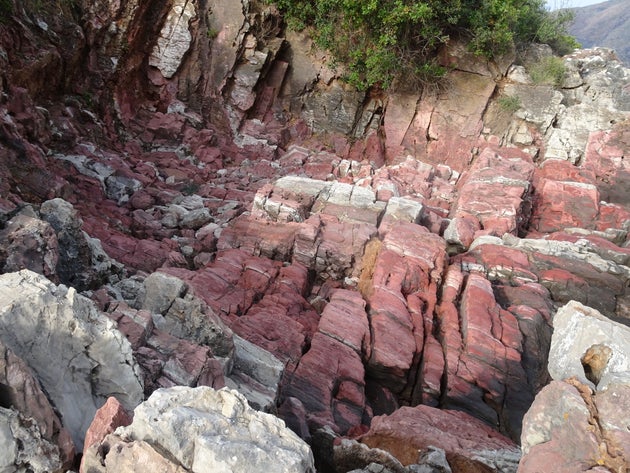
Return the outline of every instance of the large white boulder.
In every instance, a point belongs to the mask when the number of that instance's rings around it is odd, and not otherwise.
[[[168,467],[161,471],[214,472],[247,473],[253,472],[280,473],[315,473],[313,456],[309,446],[287,427],[283,421],[272,415],[253,410],[241,394],[225,388],[218,391],[208,387],[193,388],[177,386],[170,388],[156,390],[149,399],[136,408],[132,424],[118,429],[106,438],[101,445],[95,444],[86,451],[84,457],[84,471],[97,472],[117,472],[146,471],[153,471],[167,463]],[[129,462],[129,455],[122,455],[134,449],[150,452],[151,464],[141,464],[143,456],[136,457],[136,464]]]
[[[111,396],[115,396],[128,409],[132,409],[143,400],[143,385],[140,371],[133,357],[130,344],[117,329],[114,322],[98,311],[92,301],[63,285],[56,286],[43,276],[27,270],[0,275],[0,340],[27,363],[37,376],[52,402],[60,412],[64,425],[70,432],[76,447],[80,449],[83,444],[84,435],[92,420],[97,409]]]

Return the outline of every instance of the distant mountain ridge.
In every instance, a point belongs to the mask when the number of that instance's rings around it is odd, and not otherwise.
[[[599,46],[613,48],[621,60],[630,65],[630,0],[611,0],[591,6],[571,9],[575,12],[575,21],[569,29],[570,33],[575,36],[584,48]]]

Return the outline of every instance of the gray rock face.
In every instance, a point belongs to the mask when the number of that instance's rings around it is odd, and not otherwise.
[[[556,380],[562,380],[573,377],[598,390],[604,390],[611,384],[630,384],[630,329],[603,316],[597,311],[573,300],[558,310],[553,320],[554,332],[552,336],[548,366],[550,375]]]
[[[158,68],[165,78],[171,78],[177,70],[181,62],[183,57],[188,50],[192,39],[189,29],[189,22],[196,14],[194,3],[187,0],[179,0],[174,3],[163,27],[154,49],[149,59],[149,64]]]
[[[42,219],[50,224],[56,233],[59,247],[59,253],[57,267],[57,272],[60,282],[73,287],[80,291],[95,288],[107,281],[112,273],[118,271],[117,264],[110,259],[102,249],[99,241],[91,238],[82,230],[83,223],[72,205],[59,197],[45,202],[41,206],[40,211]]]
[[[32,216],[24,214],[18,214],[8,222],[5,228],[0,233],[0,268],[5,272],[17,271],[21,269],[29,269],[51,278],[56,277],[56,271],[59,255],[58,241],[55,233],[50,224]]]
[[[132,356],[131,346],[107,317],[99,312],[91,301],[64,286],[56,286],[42,276],[27,270],[0,276],[0,340],[26,362],[35,373],[62,417],[65,426],[71,433],[75,446],[83,446],[83,437],[98,407],[104,403],[109,396],[116,396],[127,409],[133,409],[143,399],[143,387],[139,370]]]
[[[226,381],[227,386],[236,389],[246,397],[250,405],[259,410],[270,412],[275,406],[278,389],[284,370],[284,364],[269,352],[235,335],[234,340],[234,363],[232,371]]]
[[[146,451],[146,459],[151,458],[152,465],[168,465],[161,471],[218,472],[248,472],[260,471],[284,473],[298,473],[315,472],[312,454],[308,445],[287,428],[282,421],[271,415],[255,411],[249,407],[244,397],[237,392],[224,389],[218,391],[205,387],[192,388],[174,387],[155,391],[150,398],[136,409],[133,422],[130,426],[121,428],[106,438],[101,446],[95,445],[86,451],[86,471],[95,472],[149,471],[145,469],[137,470],[133,468],[141,467],[142,457],[136,455],[134,464],[129,462],[131,450]]]
[[[8,472],[23,473],[32,472],[48,472],[55,473],[64,471],[58,447],[54,444],[43,438],[36,424],[32,422],[13,410],[0,407],[0,472]]]
[[[156,272],[147,277],[144,282],[145,290],[144,301],[141,308],[150,311],[153,315],[153,320],[157,328],[173,336],[185,339],[201,345],[209,346],[216,357],[231,358],[234,351],[234,344],[232,338],[232,331],[225,324],[203,301],[189,293],[186,283],[179,278],[162,273]]]

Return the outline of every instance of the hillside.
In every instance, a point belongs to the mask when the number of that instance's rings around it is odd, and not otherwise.
[[[575,21],[570,28],[571,32],[585,48],[595,46],[609,47],[615,49],[620,59],[626,63],[630,63],[630,0],[611,0],[599,4],[575,9]]]

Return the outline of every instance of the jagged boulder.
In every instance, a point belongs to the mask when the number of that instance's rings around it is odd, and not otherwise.
[[[597,471],[596,467],[603,467],[610,471],[624,471],[628,467],[630,455],[630,435],[627,428],[628,422],[627,407],[630,403],[630,382],[628,374],[629,329],[624,325],[611,321],[598,312],[575,301],[571,301],[558,310],[554,318],[554,328],[549,359],[549,371],[554,380],[539,392],[534,402],[524,417],[521,444],[523,454],[518,473],[530,473],[546,471],[550,464],[558,472],[576,472]]]
[[[82,447],[85,433],[97,409],[111,395],[116,395],[126,408],[132,409],[143,400],[143,386],[139,369],[133,357],[130,344],[117,329],[113,322],[97,310],[92,302],[71,288],[55,285],[42,276],[27,270],[0,275],[0,338],[4,344],[25,361],[38,378],[51,401],[62,416],[64,425],[69,431],[78,450]]]
[[[56,198],[43,203],[40,208],[41,218],[52,226],[57,236],[59,251],[56,271],[61,282],[67,285],[75,287],[79,291],[96,288],[108,281],[112,272],[119,272],[120,268],[108,256],[103,250],[100,241],[87,235],[82,229],[83,223],[73,205],[62,199]]]
[[[554,380],[574,378],[596,390],[606,390],[609,384],[630,384],[630,328],[605,317],[596,310],[572,300],[558,310],[554,317],[554,331],[551,341],[549,360],[549,371]]]
[[[287,428],[282,421],[272,415],[258,412],[249,407],[244,397],[235,391],[224,389],[218,391],[205,387],[194,388],[174,387],[157,391],[135,410],[133,422],[127,427],[121,428],[87,450],[84,456],[83,472],[124,472],[147,471],[192,472],[221,471],[243,472],[262,471],[290,473],[315,473],[313,457],[308,445]]]
[[[11,409],[0,407],[0,457],[0,471],[15,472],[29,471],[59,473],[65,471],[63,459],[58,446],[43,437],[37,423],[33,423],[30,419]]]

